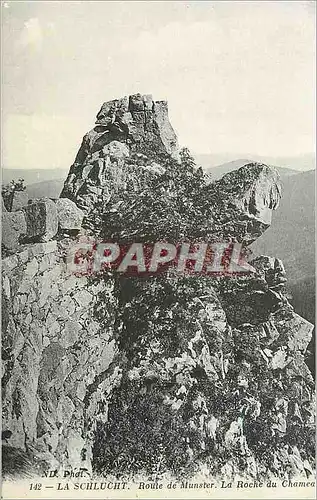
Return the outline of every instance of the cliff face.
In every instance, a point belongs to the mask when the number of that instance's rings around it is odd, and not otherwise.
[[[97,116],[96,127],[86,135],[66,181],[60,199],[36,201],[16,212],[5,212],[6,221],[17,212],[23,223],[12,243],[9,237],[3,267],[4,326],[3,429],[12,433],[6,444],[8,456],[16,448],[23,450],[38,466],[45,462],[61,467],[84,467],[96,474],[194,474],[203,472],[210,476],[232,477],[237,474],[252,478],[309,474],[313,467],[314,445],[313,412],[313,380],[304,360],[313,326],[294,312],[285,295],[285,273],[282,262],[274,257],[263,256],[250,261],[256,272],[242,276],[181,276],[171,271],[161,275],[143,278],[109,275],[78,277],[69,273],[65,263],[68,250],[76,241],[74,234],[126,242],[139,241],[149,243],[162,239],[170,241],[228,241],[242,243],[246,247],[270,226],[272,211],[278,207],[281,192],[277,172],[264,164],[249,164],[210,185],[187,154],[178,152],[177,140],[168,120],[166,103],[139,94],[104,104]]]
[[[3,429],[11,431],[10,446],[35,451],[37,458],[50,463],[62,463],[66,465],[90,467],[89,449],[85,458],[83,452],[86,447],[83,433],[85,426],[85,405],[84,400],[90,385],[100,373],[107,369],[113,358],[116,348],[113,336],[114,312],[116,305],[112,282],[87,283],[87,278],[80,278],[67,274],[63,257],[67,248],[67,239],[60,242],[54,241],[34,244],[3,260],[3,330],[3,360],[4,366],[3,387]]]

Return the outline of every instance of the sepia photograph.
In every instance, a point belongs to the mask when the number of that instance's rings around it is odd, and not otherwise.
[[[315,192],[316,128],[316,1],[184,1],[8,1],[1,1],[1,71],[2,309],[2,448],[2,499],[274,499],[315,499]]]

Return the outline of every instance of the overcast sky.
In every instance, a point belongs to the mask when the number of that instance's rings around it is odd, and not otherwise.
[[[65,2],[2,2],[2,44],[3,166],[10,168],[66,168],[72,163],[84,133],[93,127],[95,116],[103,102],[135,92],[152,93],[155,100],[168,99],[170,119],[182,145],[186,145],[195,153],[227,153],[272,156],[292,156],[314,151],[315,131],[315,2],[278,1],[241,2],[236,1],[200,2],[196,1],[138,2]]]

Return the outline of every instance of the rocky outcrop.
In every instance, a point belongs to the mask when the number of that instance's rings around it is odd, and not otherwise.
[[[153,101],[151,96],[137,94],[130,97],[104,103],[97,116],[96,127],[86,134],[64,185],[61,195],[74,201],[85,213],[87,217],[92,216],[92,229],[96,231],[96,217],[101,207],[112,206],[126,197],[126,193],[135,191],[144,192],[154,182],[159,188],[166,175],[165,162],[170,162],[171,158],[178,159],[177,139],[168,119],[166,103]],[[201,193],[201,199],[196,200],[197,205],[206,203],[205,218],[196,229],[192,228],[189,236],[209,233],[212,238],[234,238],[238,241],[250,243],[260,236],[271,224],[272,211],[277,208],[281,194],[281,189],[277,171],[265,165],[257,163],[250,163],[235,171],[224,176],[221,180],[209,185],[207,177]],[[177,160],[173,167],[177,170]]]
[[[236,276],[196,276],[180,275],[171,271],[147,278],[125,277],[108,273],[89,277],[72,275],[67,266],[68,252],[76,242],[75,232],[82,238],[99,236],[117,241],[225,241],[242,243],[245,248],[269,227],[273,210],[277,208],[281,193],[278,176],[274,169],[258,163],[248,164],[211,185],[183,151],[178,155],[176,137],[168,121],[166,104],[138,94],[104,104],[97,116],[96,127],[86,135],[66,181],[60,200],[34,200],[21,211],[4,213],[5,217],[21,217],[20,225],[13,236],[5,236],[5,241],[15,241],[3,263],[4,330],[3,413],[6,445],[57,467],[84,467],[96,475],[114,474],[118,477],[136,473],[157,478],[167,473],[179,476],[205,473],[210,477],[232,478],[237,475],[248,478],[307,476],[312,472],[314,451],[314,381],[304,361],[313,326],[294,312],[286,297],[284,286],[286,277],[282,262],[274,257],[262,256],[250,261],[255,272]]]
[[[144,152],[166,154],[178,158],[178,145],[177,138],[168,118],[168,107],[166,101],[153,101],[152,96],[148,95],[135,94],[130,96],[104,103],[97,116],[96,126],[84,136],[83,141],[63,188],[61,196],[75,201],[78,206],[86,211],[91,209],[101,198],[105,201],[118,186],[123,189],[131,176],[129,171],[131,166],[131,159],[135,159],[139,167],[146,158],[148,168],[155,168],[154,162],[148,159]],[[138,174],[143,174],[140,168]]]
[[[234,236],[240,241],[244,241],[248,244],[258,238],[271,224],[273,210],[277,210],[281,196],[281,188],[279,176],[276,170],[263,164],[257,163],[250,163],[237,170],[227,174],[206,189],[211,198],[215,200],[211,210],[211,216],[216,213],[215,227],[212,227],[213,234],[220,233],[223,238],[227,239]]]
[[[177,476],[182,470],[193,475],[205,467],[215,476],[231,477],[239,474],[255,478],[285,473],[292,454],[300,454],[294,474],[304,474],[305,452],[313,446],[295,437],[303,426],[309,434],[313,428],[314,401],[312,397],[313,382],[303,356],[313,326],[295,314],[287,302],[268,305],[270,290],[265,280],[225,280],[216,283],[206,279],[171,279],[167,281],[158,278],[148,282],[130,281],[123,284],[125,299],[122,309],[121,351],[125,352],[121,382],[111,396],[100,394],[105,410],[90,423],[95,427],[94,456],[97,472],[126,472],[128,466],[135,474],[139,471],[170,471]],[[284,457],[281,448],[284,442],[288,444],[288,451]]]

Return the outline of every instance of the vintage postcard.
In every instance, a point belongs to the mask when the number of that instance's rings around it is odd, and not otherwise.
[[[2,499],[179,499],[313,499],[315,494],[315,134],[315,2],[305,1],[147,1],[5,1],[1,2],[2,29],[2,480]]]

